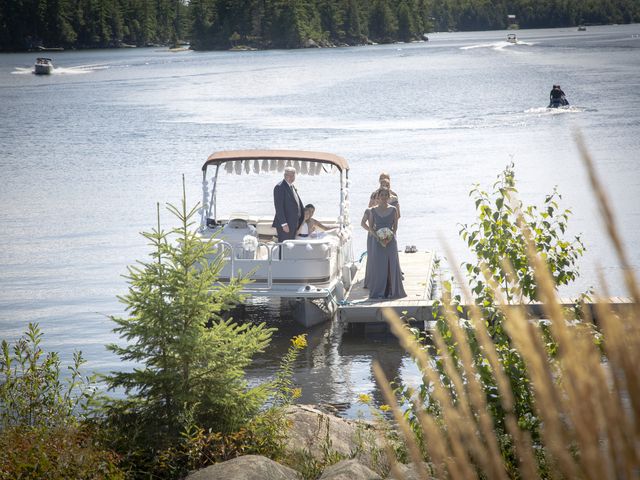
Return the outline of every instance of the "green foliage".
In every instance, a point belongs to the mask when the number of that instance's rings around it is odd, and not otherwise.
[[[531,232],[536,251],[544,258],[557,285],[566,285],[578,276],[576,262],[584,251],[579,236],[571,241],[565,239],[570,211],[560,209],[558,203],[560,196],[556,190],[546,196],[542,207],[525,206],[516,197],[514,169],[511,163],[499,176],[490,194],[475,186],[470,193],[477,209],[477,223],[462,226],[460,234],[477,257],[476,263],[463,263],[463,270],[466,274],[474,301],[480,309],[501,365],[507,376],[513,396],[515,417],[519,427],[529,433],[535,445],[540,443],[540,421],[536,415],[534,393],[522,355],[514,346],[504,327],[504,314],[496,307],[491,287],[487,284],[483,273],[487,273],[511,302],[524,302],[537,299],[537,286],[533,270],[528,261],[520,226],[526,225]],[[485,352],[470,321],[461,318],[459,325],[471,352],[474,371],[484,392],[502,456],[508,471],[517,472],[516,457],[512,440],[506,433],[506,413],[499,395],[495,376]],[[458,345],[450,325],[443,315],[443,303],[436,301],[433,308],[438,340],[435,344],[425,341],[442,385],[448,392],[455,404],[460,401],[459,393],[443,360],[442,349],[446,349],[454,369],[463,381],[470,373],[463,365]],[[428,412],[440,419],[442,406],[433,397],[433,384],[422,384],[419,395]],[[443,302],[452,306],[457,315],[464,317],[461,299],[453,290],[453,282],[443,282]],[[557,345],[552,341],[545,321],[539,323],[546,335],[546,348],[550,359],[557,353]],[[548,474],[548,464],[542,449],[537,457],[539,472],[543,477]],[[408,409],[415,432],[421,432],[415,413]],[[511,281],[505,269],[505,260],[511,267],[515,280]]]
[[[80,367],[84,362],[80,352],[74,353],[73,365],[68,367],[70,374],[64,381],[61,377],[60,360],[56,352],[45,354],[40,345],[43,335],[37,324],[29,324],[28,329],[12,348],[3,340],[0,367],[0,480],[22,478],[45,478],[55,480],[74,478],[124,478],[117,466],[118,459],[115,455],[96,444],[94,435],[83,422],[93,395],[91,379],[80,374]]]
[[[369,35],[373,40],[384,43],[389,43],[395,38],[397,30],[397,20],[393,13],[387,0],[376,0],[373,5],[369,15]]]
[[[252,418],[243,426],[236,431],[229,433],[223,433],[205,429],[195,423],[192,415],[188,416],[184,429],[176,446],[172,446],[159,454],[157,463],[159,475],[171,472],[178,477],[197,469],[203,468],[215,462],[225,461],[238,456],[253,454],[266,456],[276,460],[283,456],[287,421],[284,413],[287,406],[300,395],[299,389],[293,387],[291,379],[293,372],[293,364],[299,355],[300,351],[306,347],[306,337],[302,335],[293,338],[291,347],[283,358],[275,379],[264,386],[269,393],[270,405]]]
[[[306,348],[307,345],[306,334],[294,337],[291,341],[291,345],[287,353],[282,359],[278,370],[273,381],[268,386],[271,398],[270,403],[276,407],[284,407],[292,403],[292,401],[300,396],[300,390],[294,387],[292,380],[294,363],[302,349]]]
[[[218,431],[198,421],[195,416],[200,405],[196,404],[184,409],[178,421],[181,427],[179,435],[170,442],[151,448],[144,448],[142,441],[145,437],[141,432],[140,417],[136,415],[122,415],[118,418],[112,417],[103,426],[102,436],[113,444],[125,457],[123,463],[127,465],[130,475],[134,477],[181,478],[191,471],[203,468],[214,463],[228,460],[241,455],[255,454],[277,459],[283,457],[287,422],[284,409],[300,395],[299,389],[294,388],[291,381],[292,367],[300,352],[307,345],[304,335],[292,338],[292,345],[284,357],[274,380],[262,386],[268,403],[258,412],[233,431],[224,432]]]
[[[70,425],[50,428],[45,426],[29,427],[10,427],[0,432],[0,480],[31,479],[63,480],[74,479],[101,479],[120,480],[125,478],[124,473],[118,468],[119,458],[112,452],[103,449],[95,440],[95,433],[83,427]]]
[[[367,37],[377,42],[410,41],[429,31],[502,29],[507,27],[507,14],[515,14],[520,25],[525,28],[574,26],[580,24],[631,23],[640,21],[640,3],[627,0],[614,0],[603,2],[596,0],[573,1],[541,0],[534,4],[529,0],[503,0],[496,2],[485,0],[443,0],[439,1],[417,0],[159,0],[150,1],[136,0],[46,0],[0,2],[0,51],[29,49],[41,45],[80,48],[113,47],[121,45],[175,44],[177,40],[190,39],[194,49],[228,49],[235,43],[262,48],[299,48],[309,39],[319,42],[359,44],[367,41]],[[234,31],[241,38],[231,41]]]
[[[216,282],[224,260],[217,252],[215,239],[205,240],[193,229],[193,218],[198,208],[187,210],[184,197],[180,209],[168,206],[179,226],[168,231],[161,230],[159,217],[157,229],[143,234],[153,248],[149,260],[130,267],[128,272],[129,290],[121,299],[130,314],[125,318],[112,318],[118,324],[116,330],[127,343],[123,346],[113,344],[107,347],[127,361],[134,361],[138,366],[131,371],[111,373],[106,379],[109,388],[125,390],[126,399],[105,399],[103,418],[97,418],[101,439],[122,455],[122,462],[134,477],[180,478],[191,470],[243,454],[256,453],[275,458],[282,455],[287,422],[283,410],[301,393],[292,384],[293,364],[306,343],[305,336],[295,337],[274,379],[270,382],[249,388],[244,372],[255,354],[264,350],[270,341],[273,330],[263,325],[237,324],[231,319],[224,319],[223,314],[241,298],[240,292],[247,279],[241,279],[224,286]]]
[[[129,291],[121,299],[131,316],[125,318],[113,317],[118,326],[113,330],[128,342],[123,346],[112,344],[106,347],[124,360],[140,365],[130,371],[113,372],[105,378],[110,389],[124,389],[127,399],[112,401],[109,407],[114,414],[133,421],[145,446],[178,438],[182,425],[180,419],[189,411],[198,424],[223,432],[235,431],[258,411],[266,395],[261,388],[248,389],[244,376],[244,368],[249,365],[254,354],[262,351],[269,343],[273,330],[261,325],[238,325],[232,319],[224,320],[220,315],[240,299],[240,291],[246,280],[235,280],[225,286],[216,282],[224,259],[215,253],[215,239],[203,240],[192,227],[197,208],[187,210],[185,197],[180,209],[170,205],[168,209],[178,220],[179,226],[167,232],[161,230],[158,212],[158,228],[144,235],[152,246],[151,260],[128,268]]]
[[[0,364],[0,425],[2,429],[13,427],[52,427],[75,425],[77,421],[74,411],[83,416],[87,411],[88,403],[94,395],[90,378],[81,376],[80,367],[84,362],[81,352],[74,352],[73,365],[69,366],[70,377],[65,381],[61,380],[60,360],[56,352],[45,353],[40,346],[43,334],[37,324],[30,323],[26,332],[11,348],[5,340],[2,340]]]
[[[544,258],[557,286],[566,285],[578,277],[576,262],[583,252],[584,248],[579,236],[570,241],[564,238],[567,228],[570,210],[560,210],[558,203],[561,197],[555,188],[551,194],[546,196],[542,207],[525,206],[516,197],[515,179],[513,164],[507,166],[493,186],[493,191],[488,193],[475,186],[470,194],[475,202],[478,221],[470,226],[464,225],[460,232],[462,237],[476,256],[479,263],[467,263],[463,265],[470,282],[472,290],[481,301],[490,296],[490,290],[485,282],[480,263],[485,265],[495,282],[504,288],[508,301],[536,300],[537,294],[533,270],[527,259],[526,244],[518,224],[523,221],[530,231],[537,250]],[[506,259],[512,266],[516,277],[510,284],[502,263]]]
[[[509,164],[499,176],[490,194],[475,185],[470,194],[475,203],[478,221],[472,225],[462,227],[460,234],[477,257],[476,263],[464,263],[463,267],[476,303],[481,307],[501,362],[509,377],[516,404],[516,416],[521,427],[531,431],[535,440],[538,434],[538,421],[533,412],[533,396],[523,359],[513,347],[510,339],[503,328],[504,316],[495,306],[491,288],[487,285],[482,269],[486,271],[505,294],[507,301],[525,302],[537,300],[537,286],[533,269],[527,258],[526,243],[518,224],[524,223],[531,233],[536,250],[544,258],[557,286],[568,284],[578,276],[577,262],[584,249],[579,236],[572,241],[565,239],[570,211],[560,209],[558,203],[561,197],[556,190],[546,196],[542,207],[526,206],[518,199],[513,164]],[[504,429],[504,414],[496,393],[497,389],[492,372],[470,326],[466,325],[467,338],[474,354],[476,365],[486,392],[492,415],[499,429]],[[456,355],[448,326],[441,320],[437,325],[451,352]],[[514,278],[510,282],[503,261],[511,265]],[[546,345],[550,353],[555,352],[555,345],[551,342]],[[454,302],[459,303],[461,299],[453,297]]]

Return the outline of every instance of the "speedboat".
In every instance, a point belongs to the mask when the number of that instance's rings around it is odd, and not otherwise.
[[[577,30],[580,31],[584,31],[588,30],[585,28],[587,27],[583,25],[579,25]]]
[[[53,70],[54,66],[52,61],[50,58],[38,57],[34,65],[34,74],[50,74]]]
[[[248,277],[251,282],[243,286],[243,293],[251,297],[264,297],[282,300],[293,305],[296,319],[305,326],[309,327],[327,320],[333,316],[356,274],[358,264],[354,261],[352,247],[352,229],[349,216],[349,166],[344,158],[329,153],[281,150],[245,150],[220,152],[210,155],[202,167],[203,174],[202,183],[203,195],[199,235],[214,242],[215,251],[209,261],[219,261],[221,256],[224,262],[218,281],[224,284],[242,277]],[[316,236],[278,242],[276,230],[272,225],[274,219],[272,193],[274,182],[281,180],[286,166],[293,166],[299,175],[320,175],[331,174],[338,177],[334,183],[335,197],[339,202],[335,217],[322,217],[320,222],[331,229]],[[235,208],[242,199],[243,185],[254,192],[263,194],[264,202],[252,208],[256,211],[218,214],[219,207]],[[243,180],[222,178],[230,175],[259,177]],[[219,197],[223,193],[228,195],[224,202],[220,202]]]
[[[517,38],[516,34],[511,33],[513,34],[507,34],[507,42],[512,43],[517,43]]]

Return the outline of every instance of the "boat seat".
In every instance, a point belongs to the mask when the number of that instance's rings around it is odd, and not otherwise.
[[[229,228],[230,229],[240,229],[245,230],[249,228],[249,225],[247,220],[242,218],[231,218],[225,226],[225,229]]]
[[[329,250],[324,250],[320,244],[311,244],[311,250],[307,246],[309,243],[295,240],[292,248],[287,247],[286,244],[282,248],[282,260],[323,260],[327,258],[329,254]]]
[[[246,236],[257,237],[255,226],[248,224],[245,219],[237,219],[232,219],[221,228],[219,234],[219,238],[227,242],[233,246],[235,258],[247,259],[251,259],[255,258],[255,251],[246,249],[244,247],[244,240]]]
[[[330,254],[331,248],[335,248],[339,243],[337,235],[332,233],[317,239],[305,239],[285,241],[282,247],[282,260],[323,260],[328,258]]]
[[[267,240],[269,241],[273,239],[273,237],[277,237],[277,233],[276,228],[272,226],[273,219],[269,220],[261,219],[256,222],[256,228],[258,236],[260,240]]]

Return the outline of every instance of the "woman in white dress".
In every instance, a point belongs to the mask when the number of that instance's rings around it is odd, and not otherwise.
[[[331,229],[312,217],[315,212],[315,207],[311,204],[306,204],[304,211],[304,220],[297,231],[296,238],[301,239],[307,238],[317,233],[318,230],[326,231]]]

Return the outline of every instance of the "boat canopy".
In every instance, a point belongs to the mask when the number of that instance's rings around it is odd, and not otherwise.
[[[298,174],[316,175],[325,172],[330,172],[334,167],[341,171],[348,171],[349,167],[347,162],[344,158],[330,153],[288,150],[239,150],[218,152],[209,156],[202,168],[204,172],[209,165],[223,166],[228,173],[243,174],[276,172],[282,172],[286,166],[295,167]]]

